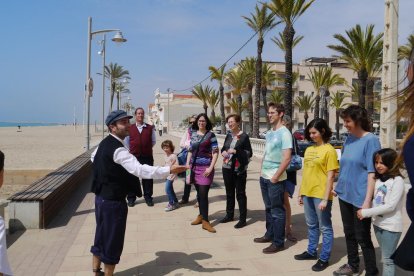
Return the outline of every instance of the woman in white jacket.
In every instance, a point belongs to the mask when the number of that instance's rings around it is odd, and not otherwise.
[[[372,208],[358,210],[357,214],[358,218],[362,219],[368,217],[373,217],[373,221],[375,234],[381,249],[383,266],[382,276],[391,276],[395,275],[395,268],[393,260],[390,258],[396,249],[402,232],[402,213],[404,189],[404,182],[398,167],[394,167],[394,163],[397,157],[397,153],[393,149],[386,148],[378,151],[374,154],[373,160],[376,172],[375,173],[376,182]]]

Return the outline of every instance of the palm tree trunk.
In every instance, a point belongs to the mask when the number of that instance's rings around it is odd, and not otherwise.
[[[321,98],[319,94],[317,94],[315,98],[314,111],[314,119],[318,119],[319,118],[319,114],[320,98]]]
[[[211,119],[210,117],[212,124],[213,122],[214,127],[216,123],[216,120],[215,122],[216,118],[214,108],[212,108],[211,113]]]
[[[112,77],[111,80],[111,88],[110,103],[110,108],[109,113],[112,112],[113,104],[115,89],[115,82],[112,81]]]
[[[358,71],[359,89],[359,106],[366,108],[365,107],[365,103],[366,89],[368,74],[366,70],[360,70],[362,71]]]
[[[324,109],[324,118],[328,125],[329,125],[329,105],[328,101],[330,94],[329,90],[326,90],[325,92]]]
[[[207,104],[204,104],[203,106],[204,112],[207,116],[208,108]]]
[[[238,112],[237,112],[240,117],[242,112],[242,109],[241,111],[242,103],[242,97],[240,93],[237,97]],[[243,122],[243,118],[241,121]]]
[[[373,90],[374,88],[374,79],[370,78],[368,78],[366,84],[367,82],[366,93],[366,98],[365,96],[366,102],[368,117],[371,121],[371,123],[373,122],[374,106],[374,94]]]
[[[339,139],[339,124],[340,110],[338,109],[336,109],[336,122],[335,126],[336,132],[336,137],[338,141]]]
[[[305,128],[306,128],[309,116],[307,112],[307,110],[305,110],[304,118],[305,122]]]
[[[226,124],[225,119],[224,102],[224,88],[222,82],[223,81],[220,81],[219,92],[220,101],[220,105],[221,123],[221,133],[224,134],[226,133],[226,129],[225,124]]]
[[[260,36],[257,42],[257,56],[256,65],[255,86],[254,111],[253,137],[256,138],[260,137],[259,136],[260,120],[260,95],[262,84],[262,58],[261,54],[263,49],[264,41],[262,36]]]
[[[252,84],[247,88],[248,90],[248,100],[249,124],[249,135],[250,137],[253,133],[253,101],[252,94],[253,84]]]
[[[267,104],[267,87],[265,86],[263,86],[261,90],[262,94],[263,101],[263,105],[265,109],[265,116],[267,125],[267,129],[270,129],[270,122],[268,117],[267,114],[268,109]]]
[[[284,100],[285,110],[285,114],[292,117],[293,109],[293,105],[292,94],[293,96],[292,81],[293,76],[292,67],[292,62],[293,56],[292,52],[293,44],[293,40],[295,33],[293,26],[286,24],[283,34],[286,43],[285,60],[285,95]]]

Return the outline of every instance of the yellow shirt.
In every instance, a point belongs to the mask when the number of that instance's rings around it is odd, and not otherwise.
[[[335,150],[331,144],[325,144],[320,146],[314,145],[307,148],[305,152],[304,159],[304,165],[302,178],[302,182],[299,194],[304,196],[317,198],[324,199],[326,188],[327,179],[327,175],[328,171],[338,170],[339,166],[337,159],[337,154]],[[332,193],[329,197],[330,200],[332,200]]]

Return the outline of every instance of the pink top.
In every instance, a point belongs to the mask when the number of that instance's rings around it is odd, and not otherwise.
[[[165,166],[170,166],[176,163],[177,162],[177,158],[176,154],[170,154],[169,156],[165,156],[164,158],[165,164]],[[177,175],[175,174],[172,174],[168,175],[167,179],[170,180],[175,180],[175,179]]]

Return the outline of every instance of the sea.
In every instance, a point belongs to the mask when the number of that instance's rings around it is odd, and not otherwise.
[[[59,123],[39,123],[21,122],[0,122],[0,127],[18,127],[18,126],[23,127],[44,126],[53,126],[62,125]]]

